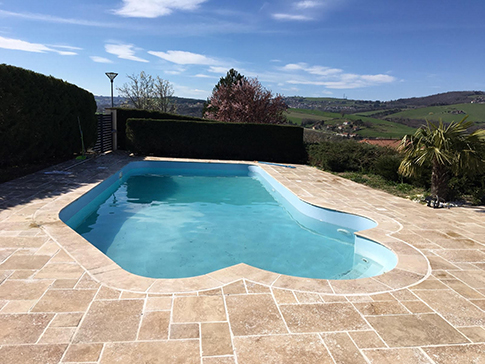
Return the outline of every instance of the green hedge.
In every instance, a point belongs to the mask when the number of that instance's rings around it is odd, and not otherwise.
[[[125,150],[131,149],[128,141],[126,137],[126,121],[131,118],[146,119],[173,120],[200,121],[213,122],[211,120],[175,114],[161,112],[136,109],[119,108],[115,108],[117,117],[117,137],[118,149]]]
[[[141,154],[174,157],[222,159],[253,160],[292,163],[302,163],[305,159],[305,152],[303,142],[303,131],[302,127],[261,124],[207,122],[172,120],[128,119],[126,132],[134,151]]]
[[[30,163],[55,157],[58,158],[69,157],[82,150],[78,121],[79,117],[84,135],[84,140],[86,147],[94,145],[97,135],[96,131],[97,123],[95,115],[96,109],[96,102],[92,94],[76,86],[58,79],[20,68],[0,63],[0,166],[10,166]]]

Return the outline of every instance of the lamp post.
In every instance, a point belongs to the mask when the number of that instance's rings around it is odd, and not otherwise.
[[[118,74],[113,72],[107,72],[106,75],[110,80],[111,84],[111,108],[115,107],[114,106],[113,95],[113,82],[115,78]]]

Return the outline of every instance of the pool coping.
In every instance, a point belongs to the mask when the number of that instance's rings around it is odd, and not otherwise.
[[[404,241],[392,236],[402,230],[402,225],[396,220],[380,213],[364,209],[343,207],[321,201],[298,189],[298,179],[292,179],[291,172],[286,166],[243,161],[187,159],[148,157],[141,160],[150,161],[177,161],[215,163],[250,164],[258,166],[303,201],[316,206],[366,217],[376,222],[378,226],[371,229],[358,232],[359,236],[375,241],[392,250],[398,257],[398,264],[393,270],[375,277],[350,280],[333,280],[292,277],[264,270],[242,263],[197,277],[174,279],[161,279],[142,277],[126,271],[60,220],[59,213],[66,206],[102,182],[89,183],[64,194],[38,210],[34,217],[34,223],[42,227],[49,236],[68,252],[71,257],[86,270],[92,278],[112,288],[143,293],[184,293],[213,290],[238,280],[245,279],[266,286],[282,289],[331,295],[352,295],[375,294],[390,292],[419,284],[431,274],[430,262],[421,251]],[[295,170],[309,168],[309,166],[292,164]],[[116,172],[119,168],[111,172]]]

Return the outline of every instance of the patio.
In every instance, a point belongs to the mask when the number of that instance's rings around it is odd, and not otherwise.
[[[64,173],[47,174],[40,172],[0,185],[0,363],[198,363],[202,364],[299,363],[485,363],[485,208],[457,208],[436,210],[380,192],[307,166],[298,166],[294,169],[260,164],[263,169],[305,201],[324,207],[357,214],[374,219],[380,226],[360,234],[390,247],[399,257],[398,267],[382,276],[352,281],[330,281],[289,277],[261,270],[242,264],[196,278],[164,280],[139,277],[124,271],[59,220],[58,214],[61,209],[126,164],[138,158],[112,153],[83,162],[71,161],[50,169]]]

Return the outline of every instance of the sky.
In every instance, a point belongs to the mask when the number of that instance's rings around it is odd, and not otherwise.
[[[127,76],[142,72],[168,80],[174,87],[174,96],[202,99],[209,97],[215,84],[232,67],[247,77],[257,78],[269,91],[286,96],[327,97],[386,101],[401,98],[423,96],[450,91],[485,90],[485,1],[479,0],[249,0],[240,1],[200,0],[0,0],[0,62],[56,77],[77,85],[97,95],[110,96],[110,82],[104,72],[115,72],[119,74],[114,81],[115,90],[128,81]]]

